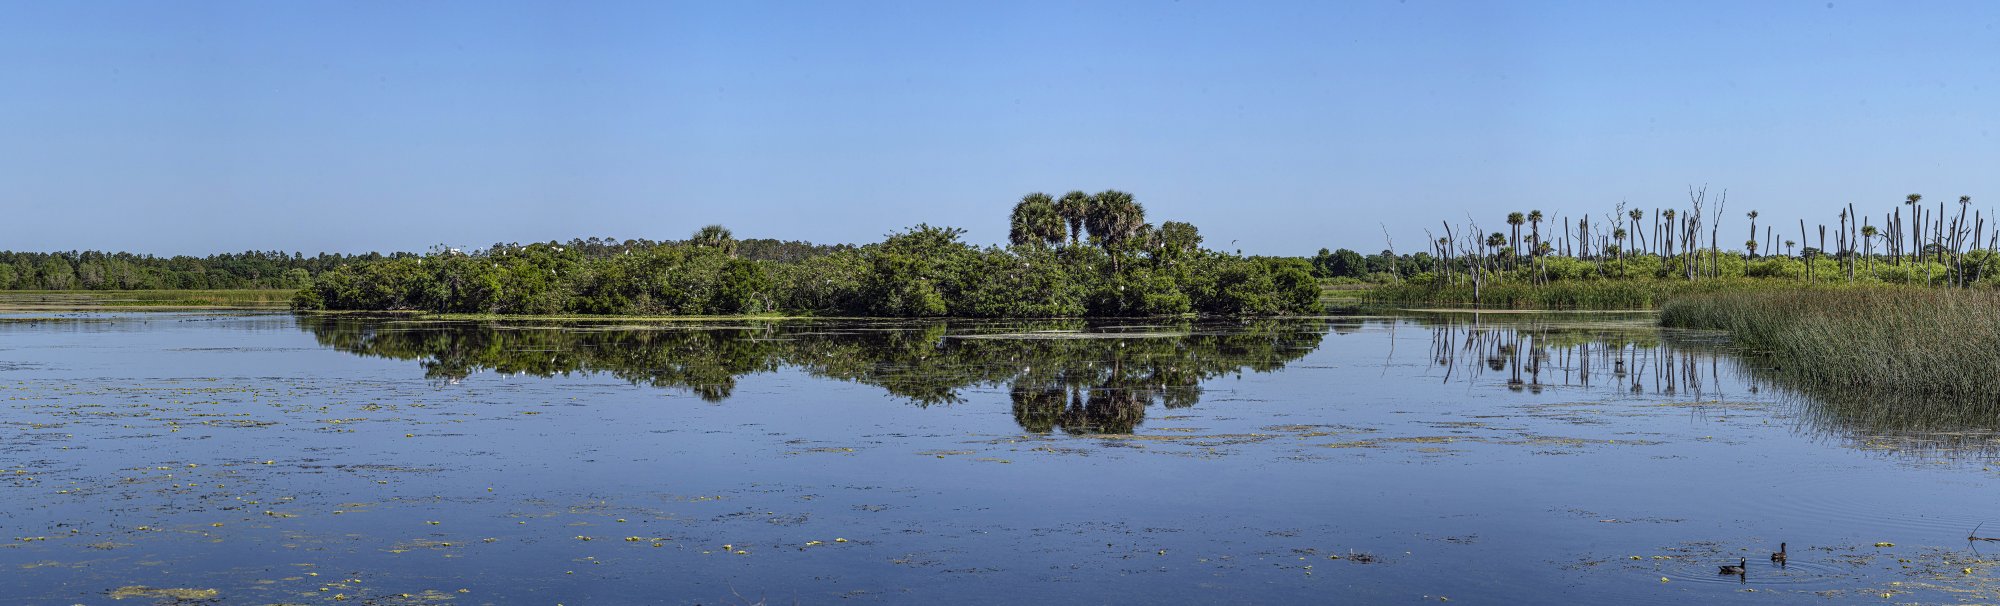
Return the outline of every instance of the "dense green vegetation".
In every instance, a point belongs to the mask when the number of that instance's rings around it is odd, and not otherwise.
[[[1148,406],[1186,407],[1199,401],[1204,381],[1235,372],[1276,370],[1318,348],[1328,326],[1321,320],[1267,320],[1210,327],[1181,320],[1138,326],[1111,326],[1068,320],[997,325],[965,320],[947,321],[842,323],[749,321],[720,330],[713,326],[597,329],[588,324],[468,322],[401,322],[333,315],[302,315],[299,323],[323,345],[355,354],[419,361],[432,379],[456,383],[483,371],[544,376],[577,372],[606,373],[637,384],[686,390],[710,402],[728,399],[741,377],[793,366],[815,376],[872,385],[922,406],[960,402],[962,389],[984,386],[1005,387],[1013,398],[1015,419],[1029,432],[1128,433],[1142,421]]]
[[[1917,287],[1872,287],[1866,288],[1720,292],[1677,298],[1665,306],[1660,316],[1663,327],[1727,330],[1738,344],[1769,355],[1773,367],[1803,383],[1827,387],[1888,389],[1908,395],[1979,399],[1990,402],[2000,397],[2000,384],[1990,380],[2000,365],[2000,293],[1989,289],[1929,289]]]
[[[313,257],[276,251],[255,251],[213,255],[206,257],[177,256],[171,257],[89,251],[41,253],[0,251],[0,290],[155,290],[188,289],[298,289],[310,283],[311,276],[331,268],[381,257],[377,255],[354,256],[322,254]]]
[[[264,251],[219,254],[203,257],[183,256],[161,257],[122,252],[76,251],[43,253],[0,251],[0,290],[93,291],[116,290],[199,290],[298,289],[311,285],[313,277],[338,267],[420,256],[408,252],[347,255],[324,252],[311,257],[298,252]],[[738,256],[755,260],[793,261],[853,247],[844,245],[818,245],[802,242],[762,239],[734,242]],[[593,237],[548,245],[574,249],[585,257],[602,258],[669,244],[644,240],[616,240]],[[493,249],[522,246],[518,244],[493,244]],[[448,253],[457,249],[440,245],[434,250]]]
[[[288,306],[296,291],[285,289],[241,289],[237,290],[114,290],[86,291],[0,291],[0,309],[62,311],[90,310],[106,307],[222,307],[256,309],[282,309]]]
[[[1921,195],[1908,195],[1901,206],[1874,218],[1863,216],[1850,205],[1839,210],[1836,223],[1811,229],[1800,219],[1798,240],[1782,239],[1768,222],[1760,233],[1758,211],[1745,212],[1750,227],[1740,249],[1725,248],[1720,217],[1726,216],[1726,195],[1711,198],[1705,189],[1690,189],[1688,207],[1646,210],[1619,205],[1594,224],[1588,216],[1547,220],[1540,210],[1507,214],[1508,232],[1488,232],[1475,222],[1443,225],[1444,235],[1429,234],[1430,251],[1401,258],[1389,253],[1365,258],[1351,251],[1322,252],[1313,262],[1323,276],[1339,279],[1367,279],[1387,285],[1371,293],[1374,299],[1390,303],[1551,308],[1651,308],[1683,295],[1746,289],[1787,289],[1801,286],[1906,284],[1956,288],[1992,288],[2000,285],[2000,226],[1989,226],[1983,213],[1970,209],[1971,197],[1961,195],[1955,205],[1924,206]]]
[[[415,310],[437,313],[544,315],[687,315],[770,314],[893,317],[1033,317],[1213,315],[1252,316],[1316,313],[1320,290],[1305,259],[1246,258],[1205,249],[1194,225],[1168,221],[1157,227],[1147,222],[1143,207],[1129,194],[1113,190],[1092,194],[1074,191],[1059,198],[1037,193],[1024,196],[1011,213],[1010,246],[978,247],[960,240],[962,229],[921,225],[891,235],[878,244],[807,251],[783,258],[750,258],[728,230],[711,225],[684,242],[619,247],[596,254],[578,247],[551,244],[505,245],[469,254],[450,250],[348,265],[320,274],[296,297],[296,308],[308,310]]]

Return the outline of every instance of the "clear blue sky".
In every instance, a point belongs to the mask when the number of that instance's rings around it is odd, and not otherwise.
[[[274,249],[357,251],[598,236],[680,239],[702,224],[723,223],[742,236],[861,243],[918,222],[966,227],[975,243],[1003,241],[1008,207],[1025,192],[1118,188],[1135,193],[1153,219],[1193,221],[1216,248],[1305,255],[1323,246],[1380,250],[1383,224],[1409,250],[1441,219],[1498,221],[1507,210],[1602,214],[1621,199],[1646,208],[1681,201],[1690,182],[1730,190],[1732,226],[1752,207],[1784,226],[1804,214],[1830,221],[1835,203],[1885,210],[1907,192],[2000,205],[2000,2],[1946,2],[1146,2],[451,3],[433,2],[5,2],[0,14],[0,250],[115,249],[164,254]]]

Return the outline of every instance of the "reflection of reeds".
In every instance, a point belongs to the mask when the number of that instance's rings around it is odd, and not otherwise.
[[[1837,388],[1874,388],[1914,396],[1940,396],[1953,399],[2000,400],[2000,383],[1993,380],[2000,367],[2000,292],[1909,288],[1856,289],[1714,294],[1677,299],[1662,311],[1662,326],[1727,331],[1739,345],[1763,353],[1795,383]]]
[[[1923,458],[2000,456],[2000,398],[1926,395],[1885,388],[1829,386],[1788,371],[1778,359],[1728,346],[1727,338],[1705,333],[1644,331],[1537,318],[1487,315],[1444,316],[1428,322],[1432,334],[1431,361],[1445,368],[1447,380],[1476,380],[1488,372],[1504,372],[1507,390],[1541,392],[1545,387],[1606,388],[1700,404],[1725,404],[1724,387],[1753,392],[1773,391],[1776,399],[1792,407],[1804,433],[1842,440],[1859,449]]]
[[[1775,365],[1765,356],[1740,357],[1740,364],[1755,381],[1780,388],[1781,397],[1797,411],[1803,427],[1813,433],[1847,440],[1857,448],[1923,457],[1976,455],[1986,459],[2000,454],[2000,400],[1983,397],[1925,396],[1891,389],[1858,387],[1832,387],[1806,380]]]

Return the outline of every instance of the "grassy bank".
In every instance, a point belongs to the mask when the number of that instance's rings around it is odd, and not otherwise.
[[[1490,284],[1476,290],[1468,285],[1436,285],[1405,282],[1381,286],[1367,292],[1366,297],[1371,302],[1406,306],[1471,307],[1494,309],[1622,310],[1656,309],[1680,297],[1729,292],[1772,292],[1807,288],[1814,291],[1848,288],[1837,285],[1802,287],[1796,281],[1738,278],[1692,281],[1665,279],[1632,279],[1556,282],[1544,284],[1517,282]]]
[[[282,309],[288,307],[297,289],[210,289],[188,290],[162,289],[158,290],[128,290],[8,291],[0,292],[0,308],[18,308],[49,309],[122,307],[203,308],[255,308]]]
[[[1771,362],[1783,372],[1806,383],[1833,388],[1883,389],[1911,395],[1988,399],[2000,397],[2000,384],[1991,379],[2000,366],[2000,291],[1929,289],[1914,287],[1873,287],[1869,288],[1719,292],[1679,297],[1666,304],[1660,317],[1663,327],[1726,330],[1739,344],[1769,355]]]

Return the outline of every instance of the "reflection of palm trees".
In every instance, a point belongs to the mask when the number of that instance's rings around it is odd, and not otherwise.
[[[1066,390],[1059,387],[1034,387],[1018,381],[1010,391],[1013,407],[1013,418],[1024,430],[1034,433],[1048,433],[1056,427],[1064,413],[1068,398]]]
[[[1080,406],[1073,404],[1062,417],[1062,428],[1066,433],[1079,434],[1107,433],[1116,434],[1130,434],[1143,419],[1148,400],[1140,396],[1142,392],[1129,389],[1110,387],[1090,389]]]

